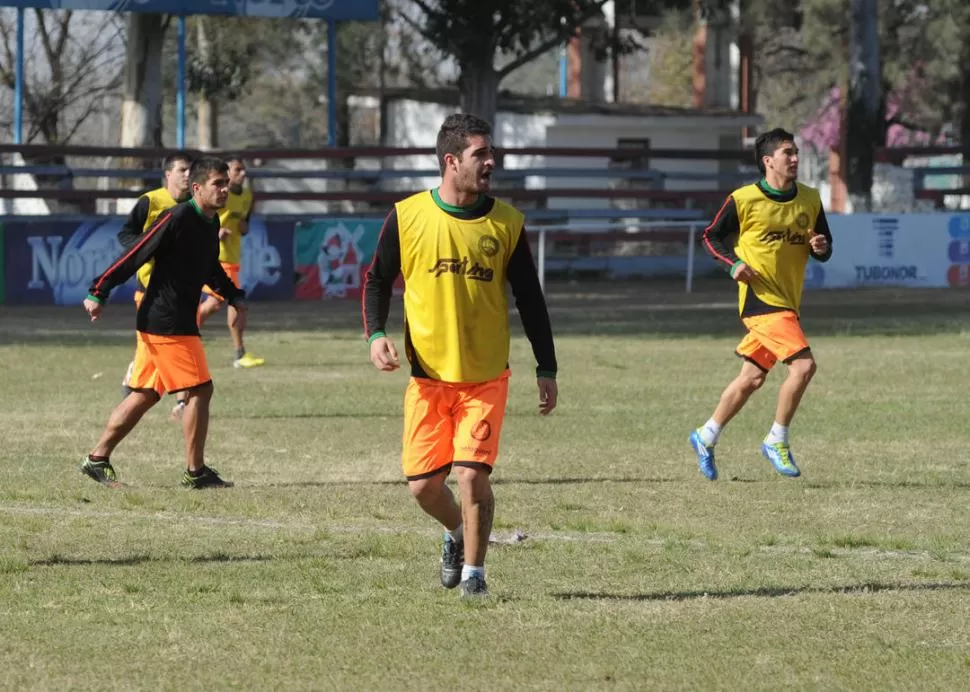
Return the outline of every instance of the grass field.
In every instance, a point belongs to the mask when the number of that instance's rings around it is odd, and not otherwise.
[[[133,348],[132,307],[112,304],[96,326],[78,309],[0,307],[0,687],[7,689],[416,689],[965,689],[970,672],[970,484],[966,377],[970,337],[970,294],[942,290],[809,293],[803,320],[821,366],[793,426],[793,446],[804,477],[783,479],[757,453],[771,420],[781,373],[776,373],[726,431],[717,450],[722,480],[711,484],[699,475],[686,435],[709,415],[720,391],[739,366],[731,351],[741,334],[726,281],[685,296],[676,288],[643,284],[551,285],[549,292],[560,357],[560,407],[549,419],[539,419],[529,344],[518,333],[513,339],[511,400],[496,473],[496,525],[487,567],[492,599],[472,608],[436,584],[440,533],[411,500],[400,476],[398,459],[404,374],[378,374],[368,362],[354,303],[254,304],[248,345],[269,364],[253,371],[233,371],[221,315],[206,327],[206,343],[216,387],[207,459],[237,488],[198,493],[181,489],[182,441],[162,402],[112,457],[126,490],[106,490],[80,475],[76,467],[99,435]]]

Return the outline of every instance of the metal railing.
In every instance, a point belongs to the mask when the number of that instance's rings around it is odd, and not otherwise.
[[[541,287],[545,289],[546,268],[548,255],[548,242],[551,236],[560,236],[566,238],[585,236],[602,240],[626,241],[635,240],[650,240],[651,233],[655,238],[658,231],[673,231],[679,234],[686,234],[686,261],[685,292],[691,294],[694,282],[697,233],[707,227],[709,220],[674,221],[648,221],[627,219],[623,224],[604,225],[600,223],[573,223],[562,225],[533,225],[529,230],[537,235],[536,263]]]

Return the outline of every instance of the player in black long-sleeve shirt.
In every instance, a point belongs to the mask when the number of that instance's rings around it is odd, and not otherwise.
[[[82,465],[82,472],[104,485],[115,486],[118,480],[108,457],[163,393],[187,392],[188,398],[182,420],[186,451],[186,468],[182,484],[194,488],[226,487],[231,485],[204,463],[204,449],[208,426],[209,408],[213,387],[196,321],[197,307],[202,286],[207,284],[217,289],[238,311],[240,320],[245,318],[244,292],[233,284],[218,261],[219,248],[217,211],[225,204],[228,193],[228,168],[222,160],[203,157],[192,164],[190,175],[192,199],[162,213],[149,230],[92,283],[83,305],[93,321],[97,320],[112,289],[128,280],[145,263],[154,259],[154,269],[137,313],[137,335],[140,345],[129,383],[132,392],[113,410],[101,438]]]

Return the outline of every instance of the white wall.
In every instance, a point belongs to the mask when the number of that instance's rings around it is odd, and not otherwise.
[[[454,107],[439,104],[405,100],[390,102],[387,109],[387,125],[384,145],[395,147],[435,147],[437,134],[441,124],[447,116],[456,111]],[[555,122],[554,116],[499,112],[494,125],[493,141],[496,146],[504,148],[546,147],[546,128]],[[385,163],[386,168],[437,171],[437,159],[432,155],[397,156]],[[435,187],[439,181],[438,175],[424,178],[409,178],[391,182],[388,186],[393,189],[418,189]],[[505,159],[505,166],[511,168],[544,167],[543,157],[511,156]],[[527,187],[542,186],[530,184],[527,180]]]
[[[718,149],[722,136],[738,134],[745,121],[732,117],[648,117],[593,114],[584,115],[526,114],[500,112],[496,119],[495,144],[504,148],[533,147],[563,147],[616,148],[620,139],[650,139],[651,148]],[[385,146],[401,147],[433,147],[439,125],[455,108],[443,105],[409,100],[399,100],[388,104]],[[569,167],[603,169],[609,165],[609,159],[588,157],[531,157],[509,156],[505,161],[506,168]],[[717,174],[720,166],[719,161],[663,159],[650,159],[650,168],[660,171]],[[570,187],[607,188],[613,181],[603,178],[531,177],[525,181],[528,188]],[[396,157],[385,166],[400,169],[437,170],[437,164],[433,156]],[[724,189],[730,185],[712,180],[669,180],[665,189],[682,190]],[[610,206],[607,199],[560,199],[550,200],[552,207],[599,208]],[[400,180],[395,184],[398,189],[432,187],[439,181],[436,177]]]

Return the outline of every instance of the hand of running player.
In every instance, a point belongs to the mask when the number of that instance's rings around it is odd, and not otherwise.
[[[552,410],[556,408],[558,395],[558,388],[556,380],[551,378],[539,377],[537,382],[539,393],[539,411],[541,415],[548,415]]]
[[[809,234],[809,243],[812,250],[815,254],[824,255],[828,250],[829,246],[828,239],[823,235],[810,231]]]
[[[398,369],[400,365],[397,351],[392,341],[385,335],[374,340],[370,345],[370,360],[379,371],[390,372]]]
[[[732,278],[739,282],[747,283],[759,275],[744,262],[739,262],[731,273]]]
[[[92,322],[97,321],[100,316],[102,309],[102,304],[96,301],[86,298],[83,302],[83,307],[89,315]]]
[[[221,241],[231,234],[231,230],[227,228],[220,228],[218,232],[218,236]]]

